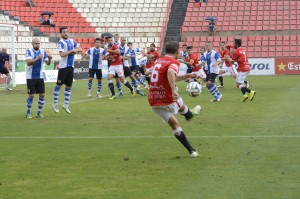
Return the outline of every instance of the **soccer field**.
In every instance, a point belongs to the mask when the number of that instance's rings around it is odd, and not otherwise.
[[[205,87],[200,97],[192,98],[185,91],[186,83],[182,82],[178,84],[183,101],[192,108],[199,103],[202,107],[201,114],[188,123],[178,115],[182,127],[190,141],[200,154],[198,158],[192,159],[187,152],[173,136],[169,127],[149,109],[147,97],[138,96],[133,97],[128,93],[116,100],[96,99],[96,81],[93,82],[93,98],[87,98],[87,81],[83,80],[74,82],[70,108],[72,112],[69,116],[61,107],[59,113],[54,113],[52,109],[54,84],[46,84],[46,104],[43,111],[44,119],[34,118],[28,121],[25,117],[27,95],[25,85],[19,86],[11,92],[0,91],[0,199],[120,199],[238,199],[295,199],[300,197],[300,131],[299,122],[300,76],[250,76],[249,78],[257,94],[254,101],[238,102],[243,94],[235,87],[234,78],[224,77],[225,88],[221,90],[224,100],[219,103],[210,103],[211,96]],[[103,95],[108,95],[106,80],[104,80]],[[37,108],[37,95],[32,108],[33,116]],[[63,92],[60,93],[60,105],[63,101]],[[128,90],[123,85],[123,91]]]

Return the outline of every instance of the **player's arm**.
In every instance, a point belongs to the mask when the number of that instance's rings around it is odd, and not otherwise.
[[[118,49],[114,50],[110,49],[106,49],[106,51],[112,53],[116,54],[120,54],[120,50]]]
[[[197,78],[197,75],[192,73],[188,73],[190,74],[178,75],[176,77],[176,82],[183,80],[185,80],[189,78]]]
[[[180,63],[182,63],[187,64],[185,65],[192,66],[193,65],[195,61],[192,59],[191,58],[189,62],[184,61]]]
[[[237,52],[236,54],[234,50],[232,58],[229,57],[228,59],[230,63],[234,64],[234,62],[238,60],[238,57]]]
[[[173,101],[177,101],[178,97],[179,99],[179,94],[177,93],[175,84],[176,80],[176,74],[174,70],[169,68],[167,74],[168,81],[172,91]]]
[[[26,60],[27,66],[32,66],[33,65],[39,60],[43,58],[43,56],[44,55],[40,54],[35,58],[32,57],[29,51],[27,51],[26,54]]]
[[[223,62],[218,53],[215,54],[215,59],[217,60],[213,65],[212,63],[212,67],[215,67],[223,63]]]
[[[49,65],[51,64],[52,56],[47,54],[48,53],[44,52],[44,59],[46,64]]]

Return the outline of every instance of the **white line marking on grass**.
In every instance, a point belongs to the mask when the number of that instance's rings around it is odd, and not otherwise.
[[[159,139],[172,138],[175,136],[0,136],[0,139]],[[290,136],[271,135],[269,136],[187,136],[190,138],[300,138],[300,135]]]

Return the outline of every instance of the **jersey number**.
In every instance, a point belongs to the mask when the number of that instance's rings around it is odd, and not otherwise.
[[[156,64],[153,68],[152,74],[151,77],[151,82],[158,82],[158,78],[159,74],[158,72],[160,68],[162,65],[160,64]]]

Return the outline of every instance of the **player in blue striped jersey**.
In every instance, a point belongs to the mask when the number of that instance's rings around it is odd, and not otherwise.
[[[205,69],[204,70],[207,76],[206,77],[206,86],[210,93],[213,95],[214,99],[211,100],[211,102],[217,102],[221,101],[222,97],[222,95],[216,85],[214,84],[215,80],[219,73],[219,66],[222,62],[222,61],[218,53],[214,49],[213,51],[213,46],[211,42],[207,42],[207,52],[204,53],[205,61],[202,61],[201,65],[205,65],[206,63],[207,68]]]
[[[58,50],[61,57],[59,64],[59,68],[56,86],[55,85],[54,92],[54,99],[53,108],[55,113],[59,113],[58,105],[58,101],[59,97],[60,89],[63,84],[65,84],[64,100],[64,104],[62,107],[66,112],[70,114],[71,112],[69,109],[69,105],[71,93],[71,89],[73,81],[74,65],[74,55],[82,51],[82,50],[79,45],[73,39],[69,39],[68,36],[68,31],[67,27],[60,27],[60,31],[61,37],[62,37],[58,43]]]
[[[28,93],[27,104],[26,118],[30,119],[32,118],[31,113],[31,107],[33,102],[34,96],[34,94],[38,93],[39,95],[38,106],[38,110],[36,114],[36,117],[40,118],[44,118],[41,113],[42,110],[45,102],[45,88],[43,76],[43,62],[45,61],[47,65],[50,65],[52,59],[51,55],[47,55],[46,51],[44,49],[40,49],[40,43],[39,39],[34,39],[33,38],[32,43],[33,48],[29,49],[26,50],[26,64],[27,62],[26,71],[26,77]]]
[[[102,87],[102,59],[105,58],[105,57],[107,53],[104,48],[105,41],[100,39],[101,38],[96,38],[95,41],[95,47],[93,47],[89,48],[87,52],[83,55],[82,60],[84,60],[86,56],[89,56],[89,67],[88,86],[88,97],[91,97],[92,85],[92,81],[95,75],[98,81],[97,90],[97,98],[102,98],[102,96],[100,94]]]
[[[139,48],[133,48],[132,42],[128,42],[127,44],[128,48],[127,56],[131,57],[128,60],[130,68],[131,71],[136,80],[139,80],[137,81],[145,86],[146,85],[142,77],[141,76],[141,70],[139,65],[139,61],[137,57],[139,55],[143,53],[143,51]],[[143,67],[142,69],[144,70]]]
[[[123,62],[124,73],[125,77],[129,77],[132,81],[132,85],[134,86],[136,93],[142,96],[144,96],[144,94],[143,92],[139,90],[138,86],[139,84],[134,75],[130,69],[132,62],[132,58],[134,59],[136,58],[135,53],[131,48],[131,51],[127,45],[126,44],[126,49],[124,45],[125,50],[124,55],[121,48],[123,44],[124,40],[126,43],[126,39],[125,37],[121,37],[121,44],[119,48],[120,48],[122,58]],[[129,43],[132,45],[132,44],[130,41]]]

